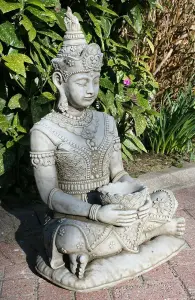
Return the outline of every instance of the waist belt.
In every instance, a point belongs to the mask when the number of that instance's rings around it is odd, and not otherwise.
[[[81,181],[58,181],[58,187],[63,191],[66,193],[74,195],[85,194],[89,193],[89,192],[94,190],[104,185],[108,184],[110,180],[108,175],[105,176],[100,178],[92,179],[85,180]]]

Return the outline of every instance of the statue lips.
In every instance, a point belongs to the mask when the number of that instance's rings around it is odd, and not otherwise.
[[[84,97],[84,100],[91,101],[95,100],[95,99],[94,95],[93,97]]]

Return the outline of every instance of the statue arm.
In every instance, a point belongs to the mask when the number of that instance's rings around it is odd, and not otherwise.
[[[112,182],[116,182],[118,181],[122,182],[124,181],[128,181],[133,183],[135,180],[124,170],[122,158],[120,147],[118,144],[117,147],[114,147],[114,150],[111,157],[110,166],[110,175]]]
[[[121,147],[120,138],[119,138],[117,129],[116,124],[114,118],[112,118],[113,130],[113,141],[114,145],[113,146],[113,151],[110,162],[110,175],[112,182],[114,182],[121,181],[119,182],[127,181],[132,183],[136,181],[124,170],[121,152]]]
[[[64,193],[62,190],[58,189],[58,185],[57,172],[56,170],[54,152],[56,147],[48,137],[44,134],[38,130],[33,130],[31,133],[31,160],[34,167],[34,173],[37,186],[39,192],[42,199],[49,207],[55,211],[62,213],[83,216],[88,217],[91,205],[85,202],[81,201],[77,199],[71,195]]]

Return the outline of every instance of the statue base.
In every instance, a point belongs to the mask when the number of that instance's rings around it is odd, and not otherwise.
[[[117,255],[110,257],[97,259],[88,264],[85,273],[84,278],[79,279],[68,270],[65,266],[55,270],[50,267],[45,255],[37,257],[37,262],[36,269],[39,274],[53,283],[63,288],[70,290],[82,292],[88,292],[110,287],[120,283],[126,280],[134,278],[142,274],[147,272],[156,267],[169,260],[176,255],[187,246],[184,240],[173,236],[160,236],[140,246],[140,252],[136,254],[129,253],[125,251]]]

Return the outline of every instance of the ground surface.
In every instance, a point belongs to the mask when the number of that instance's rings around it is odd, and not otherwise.
[[[153,154],[149,152],[147,153],[143,153],[134,155],[134,161],[129,161],[128,164],[125,161],[124,164],[125,168],[131,176],[136,177],[140,176],[139,175],[151,172],[161,171],[162,169],[167,168],[174,166],[178,168],[182,168],[184,163],[187,162],[193,162],[192,157],[188,154],[187,154],[180,156],[179,154],[175,155],[169,155]]]
[[[159,267],[136,279],[127,281],[119,285],[114,288],[91,293],[76,293],[62,289],[51,284],[37,275],[34,270],[34,263],[36,254],[42,244],[41,233],[41,226],[43,219],[44,209],[39,207],[24,209],[10,209],[6,207],[0,207],[0,299],[11,300],[110,300],[178,300],[195,299],[195,186],[187,188],[182,188],[176,191],[175,194],[179,202],[179,208],[177,214],[186,218],[187,228],[185,238],[189,247],[167,263]]]

